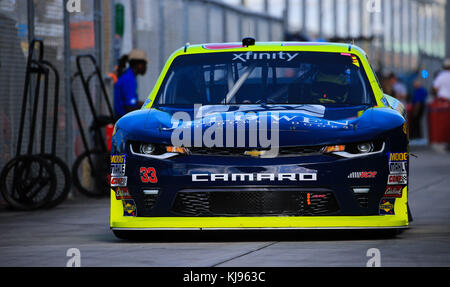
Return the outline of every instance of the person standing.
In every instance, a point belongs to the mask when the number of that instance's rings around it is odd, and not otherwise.
[[[424,112],[427,98],[428,94],[427,90],[424,88],[419,79],[416,79],[413,84],[413,91],[411,103],[412,105],[410,135],[411,138],[423,138],[422,131],[421,122]]]
[[[141,50],[135,49],[128,54],[128,58],[129,66],[119,78],[114,86],[114,106],[116,119],[118,119],[127,113],[138,109],[142,106],[143,102],[139,101],[138,93],[137,76],[140,75],[146,75],[148,59],[145,52]]]
[[[450,152],[450,89],[450,58],[444,59],[443,67],[443,71],[439,72],[435,79],[433,83],[433,92],[436,96],[436,104],[443,110],[441,118],[441,121],[434,123],[440,126],[440,133],[444,135],[443,140],[446,141],[446,148],[447,152]]]
[[[388,77],[388,79],[390,87],[391,96],[392,96],[401,102],[404,106],[405,108],[407,105],[407,89],[406,87],[403,83],[398,80],[397,76],[393,73],[391,73]]]
[[[449,101],[450,103],[450,58],[448,58],[444,60],[443,66],[443,70],[438,74],[433,83],[433,89],[434,93],[437,97],[438,100],[445,101]]]

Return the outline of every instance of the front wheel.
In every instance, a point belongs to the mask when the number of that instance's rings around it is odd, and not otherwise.
[[[119,239],[126,240],[136,240],[140,239],[138,235],[139,232],[138,231],[120,230],[112,230],[114,235]]]

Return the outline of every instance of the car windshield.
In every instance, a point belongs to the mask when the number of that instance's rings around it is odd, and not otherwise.
[[[238,52],[216,53],[183,55],[175,58],[159,90],[156,101],[157,105],[187,105],[200,104],[204,105],[257,104],[322,104],[351,105],[371,105],[373,101],[373,94],[360,60],[354,55],[345,53],[282,51],[272,52]]]

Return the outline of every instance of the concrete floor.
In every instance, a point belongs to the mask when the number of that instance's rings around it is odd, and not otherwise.
[[[450,266],[450,154],[439,153],[428,148],[413,148],[411,152],[418,157],[411,157],[410,185],[410,205],[414,218],[411,228],[393,238],[385,238],[373,233],[351,231],[315,232],[296,231],[292,232],[253,232],[163,233],[139,242],[129,242],[116,239],[109,229],[109,201],[105,199],[97,200],[78,197],[48,211],[24,212],[14,212],[2,207],[0,211],[0,266],[65,266],[72,257],[68,257],[66,253],[69,248],[77,248],[80,252],[80,266],[166,266],[196,267],[225,266],[229,267],[334,266],[351,266],[364,267],[373,256],[367,256],[368,249],[377,248],[380,252],[380,266]]]

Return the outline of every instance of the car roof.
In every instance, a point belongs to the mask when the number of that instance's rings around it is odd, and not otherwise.
[[[282,42],[255,42],[255,44],[247,47],[240,42],[213,43],[189,45],[188,43],[173,54],[192,54],[218,52],[229,52],[262,51],[304,51],[327,52],[334,52],[360,54],[358,55],[366,58],[366,54],[360,47],[351,44],[327,42],[297,42],[286,41]]]
[[[359,58],[371,84],[374,89],[375,96],[378,106],[384,107],[386,105],[380,100],[383,96],[383,92],[377,82],[376,77],[371,68],[366,54],[361,48],[355,45],[351,44],[327,42],[303,42],[286,41],[282,42],[257,42],[253,45],[248,46],[243,46],[242,42],[212,43],[191,45],[187,44],[172,53],[167,60],[157,81],[148,98],[147,108],[151,107],[157,92],[166,74],[174,59],[179,56],[193,54],[221,53],[224,52],[249,52],[247,51],[258,52],[298,51],[317,52],[343,53],[355,55]]]

